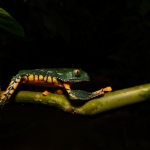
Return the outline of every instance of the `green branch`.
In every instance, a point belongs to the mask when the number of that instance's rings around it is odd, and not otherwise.
[[[121,90],[116,91],[108,93],[106,93],[103,97],[99,97],[88,101],[82,101],[72,100],[68,98],[64,95],[52,94],[46,95],[48,96],[43,96],[41,92],[21,91],[17,92],[16,95],[14,95],[15,102],[20,103],[32,103],[43,104],[53,106],[58,108],[66,112],[73,113],[73,114],[92,115],[100,113],[106,111],[116,108],[135,103],[144,101],[150,99],[150,84],[146,84],[144,85],[138,86]]]

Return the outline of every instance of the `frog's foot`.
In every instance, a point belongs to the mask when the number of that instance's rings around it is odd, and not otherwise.
[[[49,93],[47,90],[43,92],[43,96],[47,96]]]
[[[98,96],[103,96],[104,94],[104,90],[102,89],[94,92],[92,92],[92,93],[80,90],[70,90],[70,91],[69,95],[75,98],[76,99],[84,100],[88,100]]]
[[[105,92],[109,92],[112,91],[112,88],[110,87],[105,87],[107,88],[103,88],[104,93]]]
[[[59,89],[55,91],[56,94],[63,95],[63,91],[60,89]]]

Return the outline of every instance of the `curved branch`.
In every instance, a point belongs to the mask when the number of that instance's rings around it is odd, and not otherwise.
[[[108,93],[107,93],[102,97],[95,98],[91,100],[87,101],[75,100],[70,99],[66,96],[64,95],[52,94],[52,93],[46,96],[43,96],[41,92],[21,91],[17,92],[16,95],[14,95],[15,102],[20,103],[32,103],[43,104],[53,106],[58,108],[66,112],[73,113],[71,114],[91,115],[97,114],[102,112],[110,110],[116,108],[135,103],[144,101],[148,99],[150,99],[150,84],[147,84],[143,85],[133,87]]]

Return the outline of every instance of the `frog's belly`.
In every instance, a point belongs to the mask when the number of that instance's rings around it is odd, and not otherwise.
[[[37,86],[50,87],[63,87],[63,85],[61,84],[56,84],[48,83],[44,81],[37,81],[39,82],[32,81],[28,82],[24,81],[21,81],[21,84],[25,84]]]

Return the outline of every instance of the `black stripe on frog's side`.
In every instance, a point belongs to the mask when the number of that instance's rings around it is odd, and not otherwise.
[[[42,82],[40,81],[46,82],[50,84],[52,84],[56,86],[61,86],[61,80],[60,82],[58,78],[46,75],[47,76],[32,74],[28,75],[30,74],[21,76],[22,78],[23,83],[27,83],[34,82],[35,85],[37,83],[38,85],[38,82]]]
[[[34,70],[29,70],[25,72],[27,73],[22,72],[24,73],[20,72],[19,71],[20,76],[24,77],[25,79],[25,76],[28,80],[25,81],[31,81],[30,78],[32,78],[31,76],[33,75],[33,79],[35,81],[44,81],[48,82],[48,80],[51,76],[52,82],[53,84],[53,77],[56,77],[52,75],[54,74],[50,74],[50,71],[46,71],[41,69],[36,69]]]
[[[55,85],[60,84],[59,80],[62,80],[56,76],[54,71],[50,70],[49,70],[35,69],[37,70],[33,70],[32,69],[31,74],[37,75],[38,77],[38,81],[45,81],[52,84],[57,84]],[[40,76],[44,77],[41,79]]]

